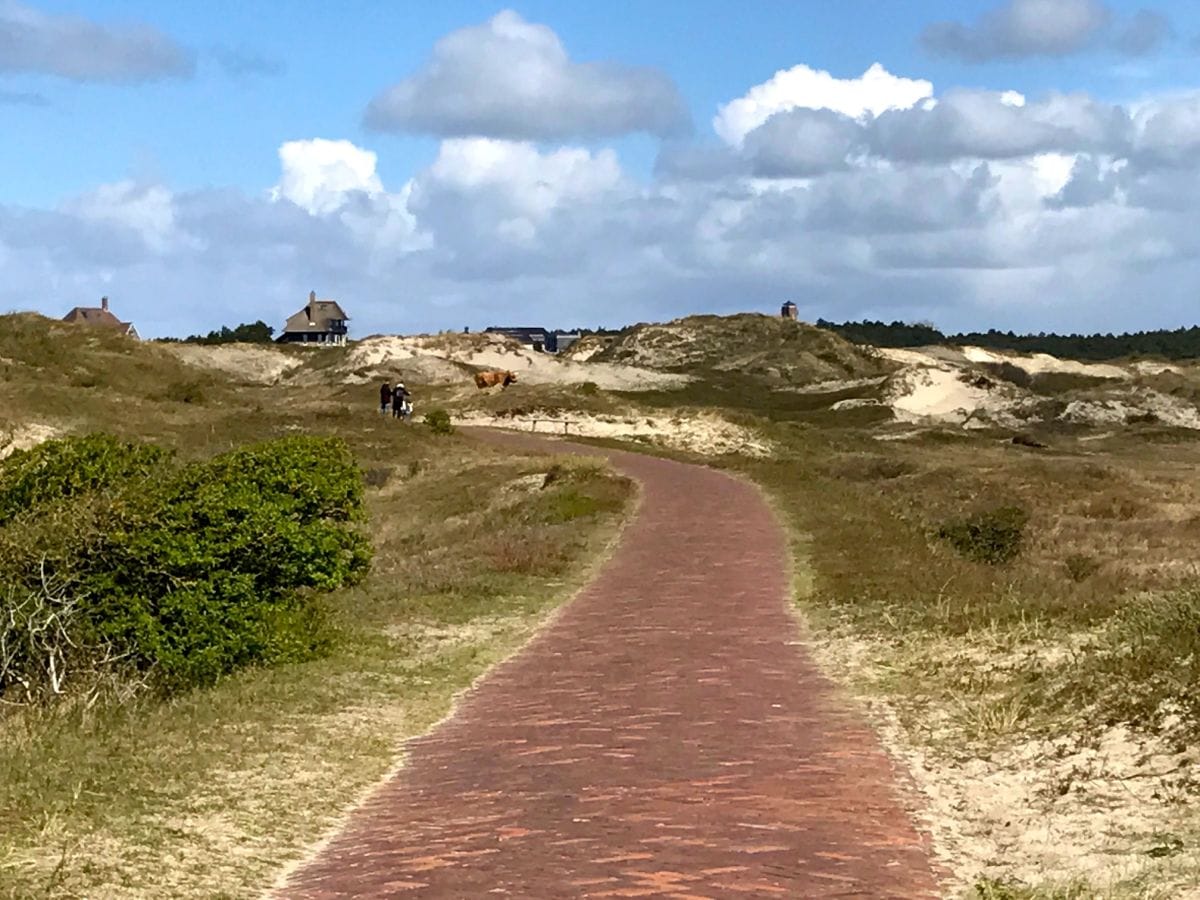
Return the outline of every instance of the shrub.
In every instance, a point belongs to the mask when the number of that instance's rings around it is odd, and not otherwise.
[[[26,510],[36,510],[46,504],[88,492],[115,487],[133,478],[144,478],[161,466],[171,455],[159,447],[120,441],[112,435],[97,434],[46,441],[33,449],[13,453],[0,468],[0,526]]]
[[[169,401],[188,404],[202,404],[206,398],[203,382],[196,380],[172,381],[166,388],[164,394],[165,399]]]
[[[436,434],[449,435],[454,429],[450,417],[447,411],[439,407],[428,412],[424,417],[424,423]]]
[[[1063,561],[1069,578],[1076,583],[1085,581],[1099,570],[1100,564],[1094,557],[1084,554],[1072,554]]]
[[[1032,386],[1034,380],[1032,375],[1025,369],[1011,362],[1005,361],[996,363],[985,363],[981,365],[982,369],[995,377],[1022,388],[1028,388]]]
[[[996,565],[1009,562],[1018,556],[1021,550],[1024,528],[1028,520],[1028,514],[1023,508],[1015,506],[1005,506],[979,513],[967,519],[943,524],[936,532],[938,538],[945,541],[966,558],[978,562]]]
[[[591,381],[587,381],[580,384],[578,389],[580,393],[586,396],[596,396],[599,392],[599,387],[597,383]]]
[[[321,650],[328,638],[316,593],[356,581],[365,571],[370,559],[369,543],[351,525],[362,516],[362,474],[341,440],[293,437],[245,448],[164,473],[163,478],[129,481],[125,490],[111,495],[81,494],[71,503],[48,507],[44,515],[23,518],[0,532],[0,558],[8,583],[4,601],[10,609],[38,594],[72,610],[53,637],[59,647],[84,648],[89,659],[75,662],[83,670],[115,657],[166,691],[204,685],[243,666],[305,658]],[[30,674],[43,670],[47,649],[34,647],[0,673],[0,693],[20,682],[28,695],[48,687],[44,671],[40,685],[29,685]]]

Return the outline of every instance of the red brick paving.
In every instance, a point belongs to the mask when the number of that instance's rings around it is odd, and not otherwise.
[[[787,612],[786,545],[780,529],[753,487],[716,471],[638,455],[613,453],[614,464],[643,484],[643,505],[602,573],[522,652],[487,676],[461,703],[455,716],[410,745],[409,763],[366,802],[320,855],[294,874],[278,896],[311,900],[353,897],[524,898],[914,898],[938,896],[925,843],[896,798],[891,767],[870,729],[837,698],[798,644],[796,624]],[[531,439],[491,437],[518,447]]]

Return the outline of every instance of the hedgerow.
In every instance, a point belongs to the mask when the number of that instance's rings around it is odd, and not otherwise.
[[[346,444],[336,439],[293,437],[252,446],[184,466],[167,463],[158,448],[130,447],[127,457],[157,462],[155,478],[145,478],[149,464],[121,469],[101,462],[112,449],[105,438],[92,436],[59,441],[41,453],[48,460],[76,460],[84,470],[102,472],[104,477],[43,479],[28,506],[0,531],[0,693],[16,690],[28,698],[79,688],[95,670],[115,665],[166,692],[204,685],[244,666],[302,659],[320,652],[330,639],[318,594],[360,579],[370,563],[370,547],[355,525],[362,517],[363,478]],[[0,497],[9,481],[8,463],[0,467]],[[29,461],[17,460],[13,471],[28,479]]]

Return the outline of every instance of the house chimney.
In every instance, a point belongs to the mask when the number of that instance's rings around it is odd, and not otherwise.
[[[109,301],[106,295],[101,300],[101,308],[104,312],[109,310]]]
[[[315,304],[317,297],[314,291],[310,291],[309,300],[309,304]]]

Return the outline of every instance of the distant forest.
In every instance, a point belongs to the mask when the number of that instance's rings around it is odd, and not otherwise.
[[[1200,358],[1200,326],[1170,330],[1159,330],[1122,334],[1063,335],[1042,333],[1020,334],[995,330],[947,335],[929,324],[872,321],[836,323],[819,319],[816,326],[834,332],[854,343],[894,348],[916,347],[941,344],[978,346],[991,349],[1031,353],[1046,353],[1057,356],[1087,360],[1106,360],[1127,357],[1147,356],[1178,360]]]

